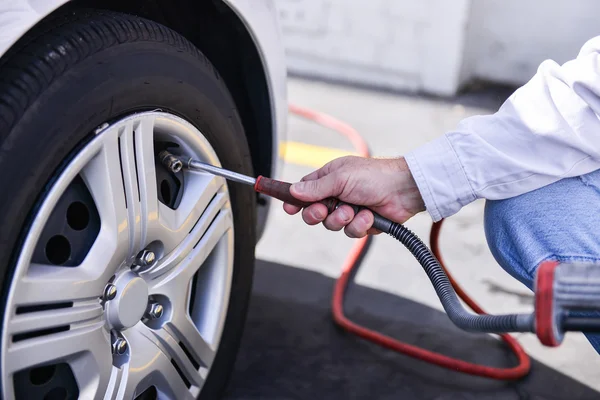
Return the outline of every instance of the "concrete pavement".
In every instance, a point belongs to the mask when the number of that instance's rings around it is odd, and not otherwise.
[[[257,252],[258,261],[254,296],[251,305],[249,321],[232,384],[230,399],[361,398],[422,398],[450,399],[461,398],[534,398],[538,399],[595,398],[600,397],[600,358],[581,334],[569,334],[562,348],[554,349],[543,348],[532,335],[518,335],[519,340],[534,360],[532,374],[521,383],[500,383],[443,370],[406,357],[396,355],[343,333],[332,327],[329,310],[333,279],[338,277],[340,267],[353,242],[341,233],[304,225],[299,217],[288,217],[276,202]],[[421,268],[405,249],[390,238],[381,236],[374,239],[350,295],[347,310],[352,316],[395,337],[448,354],[497,366],[511,366],[514,360],[496,339],[485,335],[469,335],[455,329],[442,313],[439,301]],[[459,120],[470,115],[492,113],[510,92],[496,90],[461,96],[454,101],[390,94],[291,78],[289,84],[290,102],[328,113],[352,125],[364,135],[374,156],[398,156],[454,127]],[[487,247],[483,231],[483,202],[478,200],[445,222],[441,240],[445,260],[458,280],[487,311],[492,313],[525,312],[532,310],[532,294],[496,264]],[[351,145],[334,133],[295,117],[290,117],[289,140],[350,151]],[[406,224],[424,240],[428,237],[431,221],[427,214],[420,214]],[[312,167],[289,163],[284,165],[282,178],[293,182],[312,171]]]

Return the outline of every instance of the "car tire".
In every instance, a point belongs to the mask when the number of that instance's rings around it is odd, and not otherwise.
[[[24,37],[0,62],[0,206],[3,211],[3,222],[0,226],[0,280],[3,304],[7,303],[17,259],[28,231],[40,206],[51,189],[56,178],[78,151],[91,141],[104,124],[135,113],[156,110],[178,116],[202,132],[216,153],[223,167],[252,176],[251,157],[244,130],[232,99],[225,84],[207,58],[187,40],[165,26],[136,16],[99,10],[78,10],[53,16]],[[256,200],[251,188],[233,184],[228,186],[235,230],[233,271],[229,301],[219,348],[198,398],[217,399],[224,389],[233,366],[242,333],[252,285],[256,236]],[[14,310],[7,310],[1,310],[4,331]]]

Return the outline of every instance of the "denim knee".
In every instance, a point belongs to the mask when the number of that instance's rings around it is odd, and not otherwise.
[[[517,198],[497,201],[487,201],[485,206],[484,217],[484,230],[489,248],[497,263],[509,274],[529,288],[533,290],[533,276],[524,265],[521,255],[524,251],[520,245],[524,242],[515,234],[514,224],[522,217],[518,211],[522,207],[519,203],[524,200]]]
[[[491,252],[502,267],[529,287],[539,264],[546,260],[600,262],[600,234],[597,229],[600,224],[600,170],[590,174],[579,177],[564,179],[540,189],[509,199],[487,202],[485,209],[485,233]]]

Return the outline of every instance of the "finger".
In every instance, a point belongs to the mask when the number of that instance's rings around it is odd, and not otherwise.
[[[327,216],[328,211],[326,205],[319,203],[315,203],[303,209],[302,213],[302,217],[305,222],[309,225],[315,225],[324,221]]]
[[[323,168],[319,168],[321,169],[316,170],[309,174],[301,178],[301,182],[312,180],[315,180],[324,175]],[[284,202],[283,207],[284,211],[290,215],[294,215],[301,211],[301,208]]]
[[[334,212],[327,216],[323,223],[323,224],[328,230],[337,231],[341,230],[344,227],[351,221],[354,216],[354,210],[350,206],[346,205],[342,205],[336,210]]]
[[[324,175],[324,174],[321,173],[321,169],[317,170],[316,170],[309,174],[303,177],[300,181],[303,182],[319,179],[320,177]]]
[[[295,198],[303,201],[312,202],[318,201],[333,196],[338,196],[339,194],[338,189],[340,186],[338,182],[338,174],[332,173],[316,180],[302,181],[291,185],[290,192]]]
[[[374,228],[370,228],[367,232],[368,235],[378,235],[382,233],[383,232],[379,230]]]
[[[290,215],[294,215],[298,213],[301,209],[301,208],[287,203],[283,203],[283,208],[286,213]]]
[[[367,235],[367,231],[372,227],[374,221],[373,214],[368,210],[361,210],[345,228],[345,233],[348,237],[353,238],[361,238]]]
[[[340,165],[340,161],[345,157],[340,157],[342,158],[335,159],[327,163],[320,168],[303,177],[300,181],[306,181],[315,180],[323,177],[329,174]]]

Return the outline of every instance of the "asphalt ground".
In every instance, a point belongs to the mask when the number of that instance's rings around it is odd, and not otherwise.
[[[226,399],[600,399],[600,358],[581,334],[569,334],[559,349],[544,348],[531,333],[516,336],[532,357],[532,371],[526,378],[517,382],[500,382],[445,370],[402,355],[398,355],[345,333],[333,325],[330,311],[331,293],[342,263],[354,242],[340,232],[329,232],[321,226],[307,227],[298,216],[290,217],[275,202],[263,237],[258,246],[254,289],[242,345]],[[514,365],[515,361],[504,345],[492,335],[467,334],[454,327],[445,315],[425,274],[409,253],[392,239],[383,235],[374,238],[348,295],[345,312],[355,321],[404,341],[451,356],[498,367]],[[289,97],[291,102],[328,113],[352,125],[364,135],[374,156],[398,156],[454,127],[459,120],[468,116],[494,112],[511,91],[503,89],[483,89],[459,96],[451,101],[425,97],[386,93],[290,78]],[[446,221],[442,230],[441,245],[446,262],[458,280],[487,311],[493,313],[530,312],[534,303],[531,293],[496,264],[486,244],[483,229],[483,201],[476,201]],[[288,132],[288,144],[282,152],[282,179],[296,181],[332,157],[352,152],[351,145],[335,133],[291,115]],[[427,214],[420,214],[405,224],[423,239],[428,237],[431,221]]]

